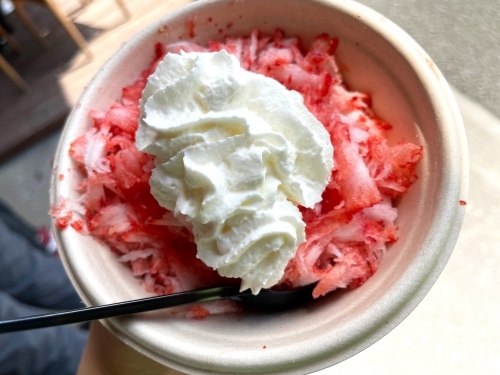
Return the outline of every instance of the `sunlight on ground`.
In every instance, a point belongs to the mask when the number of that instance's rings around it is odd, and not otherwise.
[[[104,63],[128,40],[141,30],[165,14],[191,2],[191,0],[133,0],[125,1],[126,7],[130,15],[130,19],[121,11],[117,3],[112,0],[96,0],[83,7],[77,2],[69,2],[63,7],[64,11],[71,15],[75,23],[98,29],[105,30],[88,44],[93,57],[89,59],[81,52],[76,55],[63,73],[58,78],[59,84],[66,100],[71,106],[75,105],[83,90]]]

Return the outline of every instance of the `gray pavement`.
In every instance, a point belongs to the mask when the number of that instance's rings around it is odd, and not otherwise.
[[[372,8],[390,19],[412,36],[432,58],[450,83],[461,92],[481,105],[500,118],[500,0],[360,0],[359,2]]]
[[[56,132],[42,140],[30,148],[19,154],[7,162],[0,165],[0,198],[4,200],[24,218],[33,225],[38,226],[44,225],[49,227],[51,224],[48,214],[49,208],[49,192],[51,173],[51,160],[55,152],[60,132]]]

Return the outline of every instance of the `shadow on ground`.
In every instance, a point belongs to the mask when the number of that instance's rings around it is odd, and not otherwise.
[[[30,86],[30,90],[24,93],[4,75],[0,73],[0,131],[2,135],[0,139],[0,163],[6,160],[21,150],[62,126],[70,108],[58,83],[58,76],[69,68],[71,62],[79,51],[76,45],[67,33],[49,10],[42,6],[27,3],[26,10],[44,36],[49,48],[45,52],[14,13],[5,17],[14,30],[12,35],[17,40],[24,50],[23,54],[19,56],[7,46],[3,52],[5,57]],[[78,29],[88,42],[105,31],[76,23]]]

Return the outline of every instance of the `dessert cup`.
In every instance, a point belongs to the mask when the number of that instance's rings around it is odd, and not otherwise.
[[[121,89],[134,81],[153,59],[155,42],[169,43],[185,40],[205,44],[210,40],[221,40],[226,36],[244,36],[256,29],[269,34],[279,27],[289,36],[298,36],[306,48],[318,34],[327,33],[341,41],[335,54],[346,83],[350,88],[371,94],[375,113],[395,127],[388,133],[391,141],[404,140],[424,145],[424,156],[417,170],[419,178],[397,204],[400,240],[391,245],[376,274],[358,289],[335,292],[299,308],[281,313],[264,313],[250,312],[208,317],[202,320],[179,318],[166,311],[109,319],[104,322],[107,327],[129,345],[153,359],[171,368],[194,374],[224,373],[279,374],[304,374],[331,366],[358,353],[381,338],[402,321],[426,295],[440,274],[452,252],[461,226],[465,209],[458,201],[466,199],[468,179],[468,160],[464,130],[459,111],[446,80],[423,49],[402,30],[380,14],[355,2],[343,0],[209,0],[196,2],[164,16],[131,39],[104,65],[86,89],[67,121],[56,154],[51,193],[52,204],[60,203],[60,198],[79,199],[74,188],[81,178],[68,154],[70,143],[92,126],[89,110],[106,111],[121,95]],[[147,297],[144,287],[105,245],[68,227],[63,230],[55,229],[61,256],[67,271],[83,300],[90,306]],[[63,181],[56,177],[65,174]]]

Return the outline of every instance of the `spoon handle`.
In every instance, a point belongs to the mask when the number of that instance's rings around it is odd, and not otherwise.
[[[161,309],[171,307],[194,303],[198,303],[228,298],[243,294],[247,292],[239,293],[239,286],[223,286],[211,288],[153,297],[92,307],[86,307],[78,309],[32,316],[10,320],[0,322],[0,334],[10,332],[28,330],[61,325],[83,322],[100,319]]]

